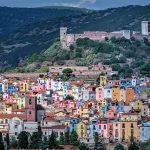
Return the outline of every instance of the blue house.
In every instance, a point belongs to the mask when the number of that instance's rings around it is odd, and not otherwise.
[[[3,91],[3,86],[1,82],[0,84],[0,93],[4,92]]]
[[[8,93],[12,93],[17,92],[17,88],[13,85],[9,84],[11,85],[8,85],[8,90],[7,91]]]
[[[134,88],[134,92],[135,94],[139,94],[140,92],[140,85],[136,85]]]
[[[76,131],[77,125],[79,121],[79,119],[77,118],[70,118],[70,127],[69,125],[70,132],[75,131]]]
[[[90,126],[89,124],[90,128],[90,131],[91,135],[94,135],[95,132],[98,132],[98,120],[96,119],[92,119],[90,122]]]
[[[128,79],[124,79],[126,80],[121,80],[119,84],[120,84],[120,87],[128,87],[132,86],[132,80]]]
[[[124,102],[118,102],[116,106],[116,111],[117,113],[125,111],[124,110]]]
[[[80,109],[82,108],[83,104],[84,103],[80,100],[78,100],[77,103],[77,108]]]

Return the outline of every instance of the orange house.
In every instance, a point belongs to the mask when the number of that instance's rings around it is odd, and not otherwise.
[[[112,89],[112,100],[115,101],[120,101],[120,87],[118,86],[114,86]]]
[[[134,98],[134,89],[132,88],[127,88],[126,91],[126,98],[125,103],[128,104],[130,103],[128,102],[131,102]]]

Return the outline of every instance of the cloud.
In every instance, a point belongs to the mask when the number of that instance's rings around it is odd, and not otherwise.
[[[65,6],[74,7],[82,7],[84,5],[88,3],[88,4],[92,4],[96,3],[97,0],[80,0],[76,2],[69,3],[65,2],[67,3],[64,2],[59,5]]]

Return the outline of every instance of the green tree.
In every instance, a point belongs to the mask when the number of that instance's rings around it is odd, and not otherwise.
[[[78,138],[78,134],[74,131],[72,131],[70,137],[70,141],[72,145],[77,146],[79,143]]]
[[[121,68],[119,64],[112,64],[111,66],[113,71],[119,71]]]
[[[25,131],[22,131],[18,136],[18,144],[20,148],[27,149],[28,147],[28,137],[29,133]]]
[[[39,71],[42,73],[48,72],[49,71],[49,67],[45,65],[41,66],[41,67]]]
[[[115,150],[125,150],[124,146],[120,144],[117,144],[114,149]]]
[[[30,148],[37,149],[38,149],[42,140],[41,135],[42,134],[38,132],[34,132],[31,136],[30,141],[31,139],[31,144]]]
[[[74,96],[70,95],[67,95],[65,99],[66,100],[74,100]]]
[[[51,135],[49,137],[48,144],[50,149],[56,148],[58,144],[57,143],[56,135],[55,132],[52,131]]]
[[[139,150],[139,147],[137,143],[135,142],[133,142],[129,145],[128,150]]]
[[[66,145],[70,144],[70,134],[69,129],[68,127],[67,132],[65,132],[65,143]]]
[[[42,137],[42,131],[40,123],[38,125],[38,132]]]
[[[3,136],[1,132],[0,133],[0,150],[4,150],[4,149]]]
[[[60,135],[59,143],[60,145],[64,145],[65,143],[65,138],[63,132],[61,132]]]
[[[9,134],[7,132],[5,139],[5,140],[7,143],[8,148],[10,144]]]
[[[102,137],[101,139],[96,131],[94,134],[94,139],[95,145],[94,150],[106,150]]]
[[[146,63],[140,67],[140,73],[144,75],[149,76],[150,74],[150,62]]]
[[[66,68],[61,72],[64,74],[70,74],[74,71],[70,68]]]
[[[12,137],[10,141],[10,147],[16,149],[14,148],[18,148],[18,143],[15,137]]]
[[[88,145],[84,143],[80,143],[78,148],[80,149],[78,150],[89,150],[89,149]]]

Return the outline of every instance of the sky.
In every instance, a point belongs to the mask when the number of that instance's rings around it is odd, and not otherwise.
[[[145,5],[150,4],[150,0],[0,0],[0,6],[17,7],[35,7],[52,6],[65,6],[78,7],[92,9],[103,9],[115,7],[131,5]]]

